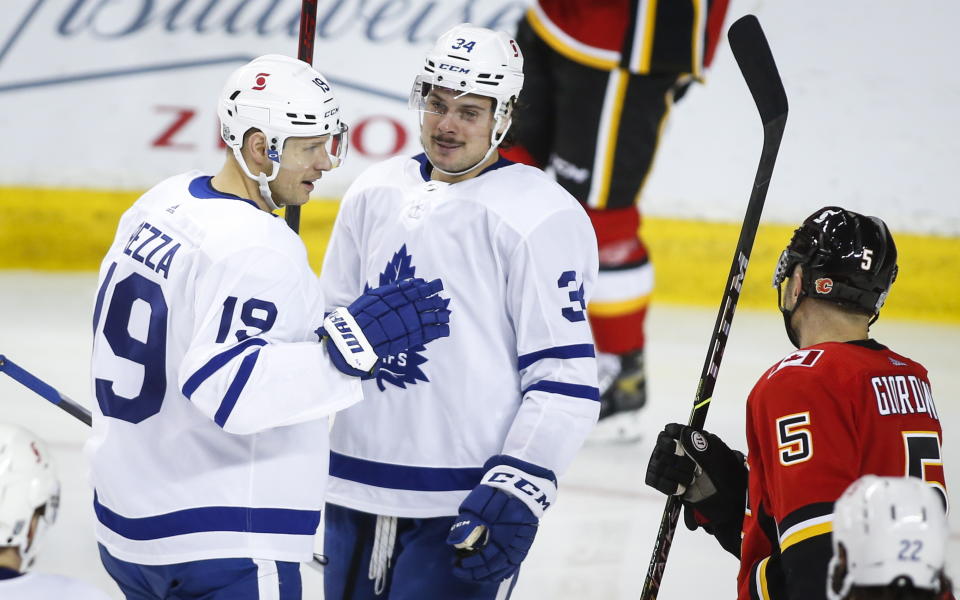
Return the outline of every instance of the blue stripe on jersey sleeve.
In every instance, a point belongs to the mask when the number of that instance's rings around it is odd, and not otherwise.
[[[599,391],[598,387],[545,380],[542,380],[535,383],[523,390],[522,395],[526,395],[529,391],[540,391],[595,401],[599,401]]]
[[[559,346],[545,349],[522,355],[518,357],[518,370],[521,370],[540,360],[548,358],[566,359],[575,358],[595,357],[595,350],[593,344],[577,344],[573,345]]]
[[[329,472],[331,476],[368,485],[392,489],[419,491],[462,491],[471,490],[478,485],[484,472],[483,468],[447,468],[411,466],[377,462],[348,456],[331,451]]]
[[[132,540],[152,540],[186,534],[208,532],[242,532],[295,535],[315,535],[320,520],[320,511],[272,508],[261,508],[216,506],[192,508],[147,517],[129,518],[121,515],[100,504],[95,491],[94,502],[95,513],[100,523],[117,534]]]
[[[244,357],[234,379],[228,389],[215,415],[215,423],[222,428],[225,424],[235,406],[241,392],[249,379],[251,373],[258,358],[259,353],[259,349]]]
[[[214,356],[206,363],[189,377],[183,387],[182,392],[187,398],[191,397],[198,387],[218,370],[228,363],[234,358],[242,353],[248,348],[252,346],[262,346],[268,344],[265,340],[255,337],[251,337],[221,353]]]

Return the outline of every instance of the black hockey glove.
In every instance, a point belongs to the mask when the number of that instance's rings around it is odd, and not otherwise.
[[[743,454],[730,448],[716,435],[684,425],[673,423],[667,425],[659,435],[648,465],[645,482],[665,494],[679,496],[684,506],[684,522],[690,531],[702,527],[709,533],[715,536],[724,548],[739,557],[740,533],[745,509],[748,474]]]

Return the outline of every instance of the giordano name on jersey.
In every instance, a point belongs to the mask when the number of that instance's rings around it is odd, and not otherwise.
[[[934,403],[929,383],[913,375],[887,375],[871,377],[870,381],[875,396],[879,414],[883,416],[897,414],[920,414],[925,413],[935,420],[939,421],[939,416]]]

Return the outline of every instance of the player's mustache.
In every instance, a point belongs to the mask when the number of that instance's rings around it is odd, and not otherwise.
[[[448,138],[440,136],[432,136],[432,139],[436,142],[444,143],[449,144],[457,144],[461,142],[453,138]]]

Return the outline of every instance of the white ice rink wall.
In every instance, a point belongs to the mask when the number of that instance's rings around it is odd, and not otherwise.
[[[6,142],[0,148],[0,186],[143,190],[165,176],[191,168],[216,169],[222,159],[214,101],[227,72],[253,56],[270,52],[296,54],[299,2],[293,0],[4,0],[0,34],[0,122]],[[897,230],[960,236],[960,204],[956,200],[953,170],[960,152],[957,106],[960,102],[960,78],[956,74],[955,25],[960,18],[960,3],[950,0],[844,0],[732,0],[729,20],[746,12],[757,13],[768,33],[790,98],[791,114],[766,215],[770,221],[792,223],[828,200],[885,216]],[[405,108],[409,89],[425,50],[440,32],[461,20],[511,31],[527,3],[521,0],[319,0],[315,65],[334,82],[353,132],[350,161],[321,191],[326,196],[339,196],[355,175],[368,165],[396,152],[417,152],[416,116]],[[665,216],[738,221],[756,162],[759,127],[743,82],[724,42],[705,86],[695,89],[677,106],[647,197],[648,213]]]

